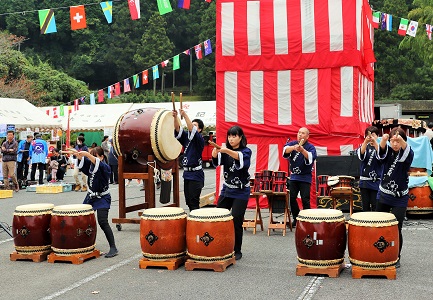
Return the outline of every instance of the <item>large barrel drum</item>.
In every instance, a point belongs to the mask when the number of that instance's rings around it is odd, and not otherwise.
[[[51,249],[50,225],[52,209],[53,210],[55,204],[44,203],[21,205],[16,207],[13,218],[12,229],[16,252],[20,254],[32,254],[38,252],[46,251]]]
[[[298,261],[302,264],[312,267],[327,267],[340,265],[344,260],[346,245],[346,234],[345,219],[343,214],[340,210],[330,209],[306,209],[301,210],[297,218],[297,224],[295,238],[298,257]]]
[[[52,244],[52,249],[55,254],[65,256],[77,254],[88,254],[94,251],[97,231],[95,215],[92,206],[87,204],[73,204],[69,205],[55,206],[52,213],[50,229]]]
[[[360,212],[353,213],[348,223],[348,246],[349,258],[352,264],[367,269],[381,269],[395,265],[398,259],[399,249],[399,237],[398,222],[394,215],[390,213],[378,212]]]
[[[409,189],[409,199],[407,209],[407,214],[428,214],[433,213],[433,195],[430,186],[427,184],[421,187],[414,187]]]
[[[187,219],[186,239],[189,258],[193,260],[203,262],[209,262],[224,261],[232,258],[234,253],[234,243],[235,239],[233,218],[229,210],[222,208],[204,208],[191,211],[191,212]]]
[[[144,210],[141,216],[140,227],[140,240],[143,257],[150,260],[164,260],[184,257],[186,253],[186,221],[187,215],[183,209],[178,207],[163,207],[161,208],[152,208]]]
[[[182,146],[174,136],[174,125],[172,112],[168,110],[156,108],[145,108],[130,111],[122,115],[118,120],[116,124],[113,136],[113,146],[116,153],[123,156],[126,163],[138,163],[143,165],[147,165],[148,155],[154,155],[157,160],[162,163],[167,163],[177,158],[181,152]]]

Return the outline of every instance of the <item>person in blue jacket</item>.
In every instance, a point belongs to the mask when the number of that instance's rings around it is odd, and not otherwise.
[[[35,177],[36,169],[40,170],[39,171],[38,183],[43,185],[44,171],[46,168],[46,161],[48,154],[48,146],[46,141],[42,139],[41,133],[40,135],[39,133],[35,135],[35,139],[32,143],[30,149],[29,157],[31,158],[32,169],[31,170],[31,181],[35,181]]]
[[[26,140],[24,140],[20,141],[18,145],[17,164],[17,176],[18,180],[24,181],[27,180],[29,170],[30,156],[30,148],[32,143],[33,137],[33,135],[27,135],[27,136]]]

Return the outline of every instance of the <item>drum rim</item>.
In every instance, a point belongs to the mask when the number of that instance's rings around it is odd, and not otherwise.
[[[304,209],[299,212],[298,216],[309,218],[315,217],[316,218],[322,216],[327,218],[332,217],[339,217],[344,216],[343,212],[340,210],[329,208],[317,208],[315,209]],[[323,213],[323,215],[319,214]]]
[[[32,212],[32,211],[36,212],[40,212],[50,210],[54,210],[52,209],[56,206],[54,204],[50,203],[34,203],[30,204],[20,205],[15,208],[15,212],[21,212],[19,213],[26,212]],[[32,208],[35,208],[33,211]]]
[[[211,208],[203,208],[196,210],[191,211],[189,214],[190,217],[195,217],[208,216],[210,215],[205,213],[209,212],[210,213],[215,212],[215,213],[219,212],[222,214],[218,215],[214,214],[211,216],[221,216],[225,215],[230,214],[230,211],[227,209],[225,208],[213,207]]]
[[[117,121],[115,127],[114,126],[113,139],[113,143],[114,151],[116,152],[117,156],[121,156],[123,155],[120,148],[120,145],[118,136],[121,122],[122,122],[125,115],[131,111],[128,111],[121,115]]]

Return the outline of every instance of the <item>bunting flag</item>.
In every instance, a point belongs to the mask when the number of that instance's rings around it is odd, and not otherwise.
[[[169,0],[157,0],[158,9],[161,15],[171,12],[172,10],[171,4]]]
[[[414,37],[416,36],[416,34],[418,26],[418,22],[416,21],[411,20],[409,26],[408,25],[407,35]]]
[[[131,18],[132,20],[136,20],[140,18],[140,0],[127,0],[128,2]]]
[[[64,116],[64,105],[62,105],[64,104],[60,105],[59,111],[59,115],[62,116]]]
[[[105,1],[100,3],[102,9],[108,23],[111,24],[112,22],[112,1]]]
[[[404,19],[403,17],[400,21],[399,29],[398,30],[398,34],[404,36],[406,35],[407,30],[409,21],[407,20],[409,19]]]
[[[112,86],[108,86],[107,92],[107,96],[110,100],[111,99],[113,95],[112,94]]]
[[[115,83],[114,88],[114,94],[115,96],[119,96],[121,93],[120,86],[120,82],[116,82],[118,83]]]
[[[101,88],[101,90],[98,90],[98,103],[100,103],[104,101],[104,92]]]
[[[190,55],[190,49],[188,49],[182,52],[186,55]]]
[[[74,102],[74,111],[78,111],[79,109],[79,104],[78,99],[75,99]]]
[[[378,12],[373,12],[372,17],[373,15],[372,20],[373,29],[374,28],[379,28],[379,20],[381,16],[381,12],[380,12],[376,11]]]
[[[85,100],[86,96],[83,96],[79,98],[81,104],[84,104],[85,102]]]
[[[430,40],[432,40],[432,25],[428,24],[426,24],[426,32],[429,39]]]
[[[190,9],[190,0],[178,0],[178,8],[186,9]]]
[[[94,93],[91,93],[89,97],[90,99],[90,105],[95,105],[95,97]]]
[[[71,104],[70,106],[68,102],[68,114],[72,113],[72,107]]]
[[[40,10],[38,11],[40,26],[41,34],[47,34],[57,32],[55,19],[54,14],[54,10],[52,9],[46,9],[44,10]]]
[[[86,22],[85,8],[83,4],[78,6],[71,6],[70,9],[70,15],[71,29],[74,30],[83,29],[87,27]]]
[[[57,107],[53,107],[53,118],[58,118],[57,111]]]
[[[173,70],[177,70],[180,69],[180,63],[179,54],[173,57]]]
[[[49,117],[50,113],[50,110],[48,110],[50,109],[46,110],[46,113]]]
[[[148,70],[144,70],[142,73],[142,84],[144,85],[148,83]]]
[[[212,48],[210,39],[209,39],[205,41],[204,42],[204,48],[205,56],[206,56],[212,53]]]
[[[198,59],[202,59],[202,53],[201,44],[197,44],[199,45],[194,46],[196,57]]]
[[[383,30],[392,31],[392,15],[386,13],[382,13],[381,16],[381,29]]]
[[[131,90],[129,79],[129,78],[125,79],[124,80],[124,93],[130,92]]]
[[[204,0],[208,3],[211,3],[213,1],[211,0]]]
[[[166,61],[161,62],[161,65],[163,68],[167,66],[169,62],[169,60],[164,60]]]
[[[155,80],[159,78],[159,70],[157,65],[156,65],[152,67],[153,76],[153,80]]]
[[[136,74],[132,76],[133,80],[133,84],[135,88],[139,88],[140,87],[140,83],[139,78],[137,74]]]

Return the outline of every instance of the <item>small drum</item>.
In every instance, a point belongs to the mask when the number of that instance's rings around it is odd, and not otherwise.
[[[43,203],[32,204],[17,206],[14,213],[12,228],[16,252],[20,254],[33,254],[37,252],[47,251],[51,249],[51,240],[49,226],[50,228],[51,214],[55,204]]]
[[[352,214],[348,224],[348,249],[350,262],[354,265],[367,269],[381,269],[395,265],[398,259],[399,249],[399,237],[398,222],[394,215],[390,213],[378,212],[359,212]]]
[[[330,196],[330,187],[328,184],[328,175],[319,175],[318,177],[317,175],[318,187],[318,196]]]
[[[301,264],[317,268],[324,267],[337,266],[343,264],[346,246],[346,234],[345,219],[343,214],[340,210],[330,209],[306,209],[300,211],[297,220],[297,225],[295,237],[298,260]]]
[[[188,254],[191,259],[196,261],[213,263],[211,262],[224,261],[232,258],[234,253],[234,247],[235,239],[233,218],[229,210],[222,208],[205,208],[191,211],[189,217],[187,218],[186,239]]]
[[[52,213],[50,228],[52,247],[51,247],[55,254],[63,256],[78,254],[88,254],[94,251],[97,231],[95,215],[92,206],[87,204],[73,204],[67,205],[55,206]]]
[[[140,227],[140,240],[143,257],[150,260],[163,260],[180,258],[185,256],[186,252],[186,221],[187,215],[183,209],[179,207],[163,207],[159,208],[152,208],[144,210],[141,216]]]
[[[420,187],[409,188],[409,199],[407,209],[407,214],[428,214],[433,213],[433,196],[432,191],[429,185],[427,185]]]
[[[273,171],[269,170],[263,170],[261,173],[261,191],[264,192],[272,192],[272,185]]]
[[[253,189],[253,191],[251,192],[258,193],[259,193],[261,189],[261,174],[260,172],[256,172],[254,173],[255,175]]]
[[[353,187],[355,179],[355,177],[349,176],[338,176],[338,183],[332,186],[333,188],[338,187],[345,187],[349,188]]]
[[[272,191],[275,193],[286,193],[287,173],[288,172],[282,171],[277,171],[273,173],[273,187]]]

